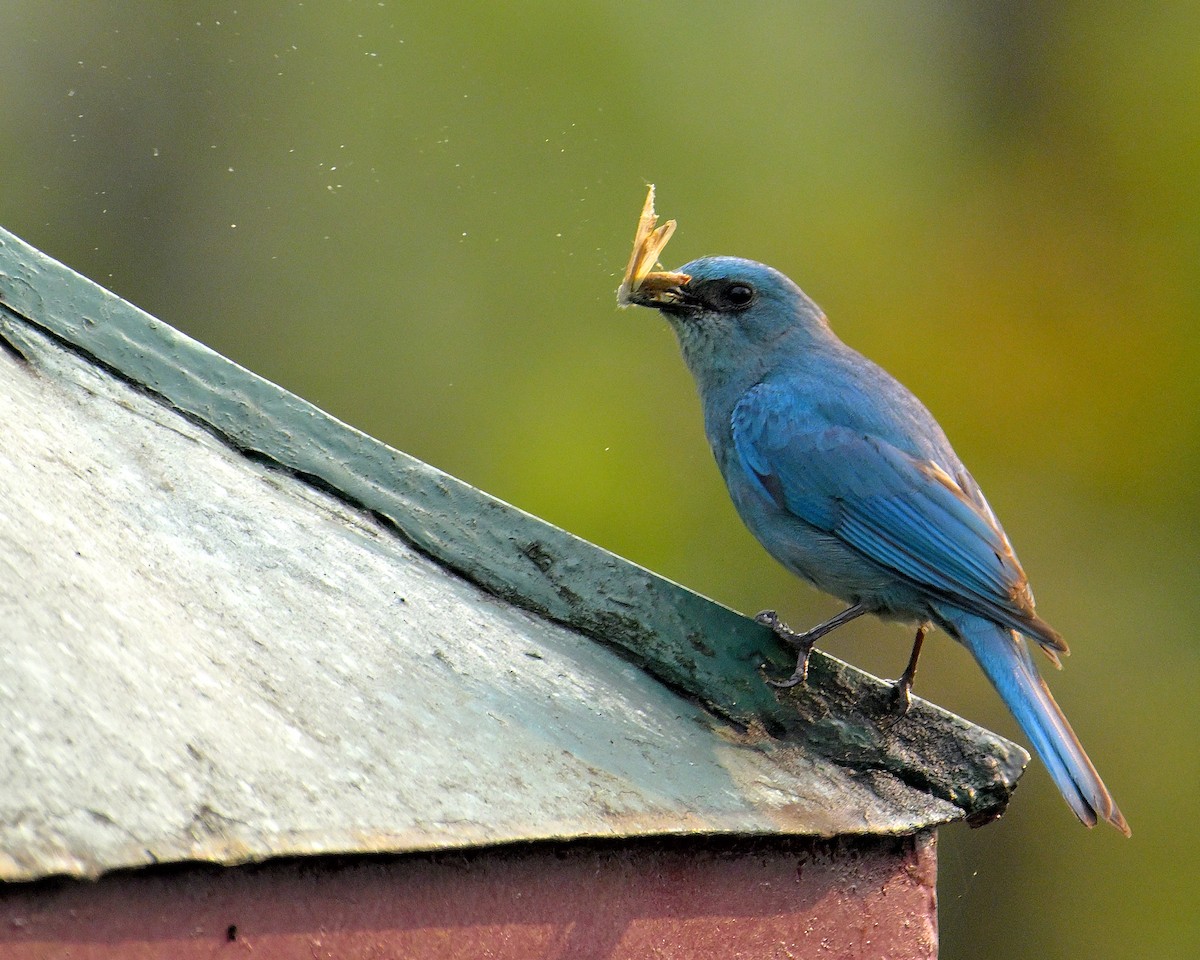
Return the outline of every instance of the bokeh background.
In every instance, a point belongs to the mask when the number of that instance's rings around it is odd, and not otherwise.
[[[179,328],[385,441],[601,545],[748,613],[770,605],[804,625],[837,608],[775,567],[735,519],[703,440],[696,398],[669,331],[650,311],[617,311],[614,296],[647,180],[658,183],[660,212],[681,222],[666,264],[722,252],[778,265],[822,304],[844,339],[887,366],[927,401],[988,493],[1035,582],[1042,611],[1076,650],[1053,686],[1131,822],[1135,838],[1079,827],[1035,763],[1004,820],[983,830],[943,830],[940,892],[944,958],[1192,957],[1200,947],[1197,724],[1200,341],[1200,5],[1097,2],[644,3],[138,2],[5,1],[0,7],[0,224]],[[927,651],[917,691],[989,727],[1023,739],[964,653],[940,636]],[[882,676],[896,676],[908,652],[907,630],[860,620],[824,646]]]

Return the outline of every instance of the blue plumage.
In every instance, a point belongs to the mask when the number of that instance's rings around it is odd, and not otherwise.
[[[807,652],[815,638],[865,611],[919,625],[917,643],[899,695],[905,704],[925,624],[938,624],[970,650],[1032,741],[1073,811],[1089,826],[1103,818],[1127,834],[1127,824],[1038,673],[1024,638],[1037,642],[1054,663],[1068,649],[1056,632],[1037,616],[1027,578],[998,520],[935,420],[915,396],[882,369],[838,340],[818,308],[791,280],[770,267],[735,257],[702,258],[628,293],[627,301],[660,309],[672,325],[700,393],[708,440],[740,516],[765,548],[787,568],[851,605],[842,615],[803,634],[794,634],[768,614],[765,618],[803,651],[792,683],[803,679]]]

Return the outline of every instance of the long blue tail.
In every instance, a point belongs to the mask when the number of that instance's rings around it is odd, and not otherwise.
[[[1081,821],[1090,827],[1103,818],[1129,837],[1131,830],[1034,664],[1026,642],[1020,635],[991,622],[957,610],[943,608],[940,612],[975,658],[1034,746],[1064,798]]]

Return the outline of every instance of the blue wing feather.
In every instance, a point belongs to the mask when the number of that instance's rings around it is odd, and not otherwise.
[[[732,420],[733,439],[740,464],[762,495],[814,527],[843,541],[869,560],[937,597],[1027,632],[1038,624],[1024,572],[990,509],[957,460],[942,463],[913,454],[862,428],[833,424],[801,402],[785,386],[761,384],[749,391],[736,406]]]

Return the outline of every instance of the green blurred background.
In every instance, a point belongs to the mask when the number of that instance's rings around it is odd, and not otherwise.
[[[748,613],[770,605],[804,625],[837,608],[775,567],[737,522],[704,443],[695,395],[668,329],[649,311],[618,312],[613,299],[647,181],[658,183],[660,212],[681,222],[666,263],[719,252],[761,259],[785,270],[822,304],[842,337],[896,373],[929,404],[988,493],[1034,580],[1043,612],[1076,650],[1053,686],[1132,824],[1134,839],[1079,827],[1035,763],[1001,823],[942,831],[940,893],[944,958],[1193,957],[1198,947],[1197,571],[1200,348],[1200,6],[1113,2],[711,4],[288,2],[5,2],[0,8],[0,224],[200,340],[376,436],[529,511]],[[917,691],[987,726],[1023,739],[964,653],[940,635],[928,649]],[[896,676],[908,653],[906,629],[859,621],[824,646],[882,676]]]

